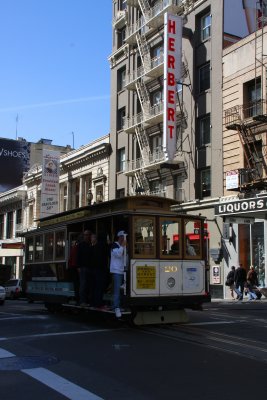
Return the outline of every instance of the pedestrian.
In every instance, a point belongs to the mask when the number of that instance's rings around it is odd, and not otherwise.
[[[89,271],[91,251],[91,231],[85,230],[83,233],[83,239],[78,245],[77,253],[77,257],[78,265],[80,273],[80,306],[84,306],[88,305],[89,301]]]
[[[103,297],[104,291],[106,284],[106,279],[108,267],[109,257],[109,247],[106,241],[103,240],[101,236],[97,237],[94,233],[91,236],[91,252],[89,274],[89,283],[90,291],[92,294],[92,306],[99,308],[107,308],[104,306]]]
[[[234,279],[234,285],[235,283],[234,291],[235,291],[237,295],[237,299],[241,301],[243,300],[244,287],[246,280],[246,272],[241,263],[238,268],[235,270]]]
[[[121,317],[120,300],[120,289],[123,282],[125,265],[126,247],[126,234],[124,230],[117,232],[116,240],[111,246],[110,271],[113,275],[113,304],[115,312],[116,317],[119,318]]]
[[[76,304],[79,304],[79,296],[80,280],[79,273],[80,275],[78,264],[78,245],[81,240],[81,234],[76,240],[72,241],[72,246],[71,246],[69,258],[68,263],[69,276],[71,281],[73,284],[74,293],[74,297]]]
[[[254,292],[254,288],[257,288],[258,284],[258,277],[256,272],[254,268],[254,266],[250,266],[250,269],[247,274],[247,278],[246,285],[247,291],[249,298],[250,301],[255,300],[257,299],[257,295],[255,291]]]
[[[190,243],[190,241],[187,237],[186,242],[186,254],[192,256],[196,256],[196,252],[193,246]]]
[[[235,299],[234,294],[234,286],[235,288],[234,282],[235,270],[235,266],[232,266],[231,269],[228,274],[226,278],[226,283],[228,287],[229,285],[230,292],[232,299]]]

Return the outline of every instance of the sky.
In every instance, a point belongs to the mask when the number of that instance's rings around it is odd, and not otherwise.
[[[111,53],[112,35],[112,0],[0,0],[0,48],[1,60],[0,69],[1,73],[0,84],[0,137],[14,139],[21,137],[31,142],[36,142],[43,138],[52,140],[54,145],[71,145],[77,148],[109,133],[110,115],[110,69],[108,58]]]

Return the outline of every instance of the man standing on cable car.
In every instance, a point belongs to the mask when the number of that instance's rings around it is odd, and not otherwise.
[[[120,288],[123,282],[125,265],[126,245],[126,236],[127,234],[123,231],[119,231],[117,235],[117,240],[112,244],[111,248],[110,271],[113,275],[113,301],[115,312],[116,317],[119,318],[121,317],[120,302]]]

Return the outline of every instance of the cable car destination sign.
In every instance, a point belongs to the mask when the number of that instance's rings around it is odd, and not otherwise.
[[[164,19],[164,118],[163,123],[164,127],[163,142],[163,147],[168,160],[173,160],[176,150],[176,105],[177,101],[176,97],[177,87],[177,83],[181,76],[182,52],[182,17],[166,13],[165,12]]]

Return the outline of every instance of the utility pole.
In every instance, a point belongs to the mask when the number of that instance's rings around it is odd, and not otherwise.
[[[73,139],[73,146],[72,146],[74,150],[74,132],[73,131],[71,132]]]

